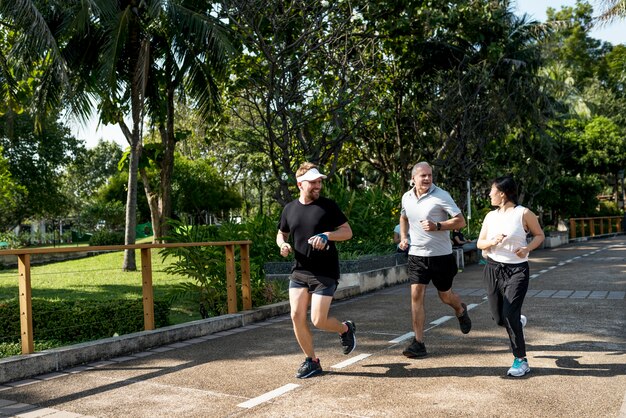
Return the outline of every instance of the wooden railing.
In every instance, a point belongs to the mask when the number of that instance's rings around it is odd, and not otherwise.
[[[152,263],[150,250],[154,248],[191,247],[198,246],[221,246],[225,247],[227,290],[227,304],[229,313],[237,313],[237,302],[235,256],[235,245],[240,246],[240,254],[242,299],[244,311],[252,308],[249,249],[251,241],[228,241],[226,242],[175,243],[102,246],[26,249],[2,250],[2,255],[16,255],[18,259],[19,289],[20,321],[22,354],[30,354],[34,352],[34,344],[32,312],[30,255],[35,254],[105,251],[135,249],[141,250],[141,266],[144,321],[144,330],[155,330],[153,289],[152,280]]]
[[[570,218],[570,240],[579,237],[593,237],[597,235],[601,235],[622,232],[622,216],[609,216],[605,217],[594,217],[574,218]],[[577,233],[578,229],[580,229],[580,234]]]

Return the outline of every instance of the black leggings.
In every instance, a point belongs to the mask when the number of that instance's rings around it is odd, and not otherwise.
[[[490,260],[483,271],[483,277],[487,292],[488,301],[493,318],[497,324],[506,328],[509,336],[512,351],[515,357],[522,358],[526,356],[526,350],[524,336],[520,318],[522,305],[529,286],[529,267],[528,262],[516,264],[505,264]]]

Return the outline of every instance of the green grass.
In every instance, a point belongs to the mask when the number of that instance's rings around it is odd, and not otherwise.
[[[142,286],[140,252],[136,251],[137,272],[126,272],[122,271],[123,257],[123,252],[119,251],[75,260],[71,260],[43,265],[31,265],[31,277],[32,297],[53,300],[92,300],[135,299],[142,296]],[[152,264],[154,297],[166,299],[169,291],[177,284],[187,280],[183,277],[170,275],[163,272],[164,265],[157,250],[152,250]],[[0,270],[0,301],[17,298],[19,292],[18,273],[17,268]],[[194,306],[183,304],[175,304],[172,309],[170,320],[174,324],[200,319],[200,315]]]

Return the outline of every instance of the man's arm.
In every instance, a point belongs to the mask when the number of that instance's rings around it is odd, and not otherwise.
[[[333,231],[323,233],[328,237],[328,240],[333,241],[345,241],[351,239],[353,235],[352,230],[348,222],[346,222],[338,227]]]
[[[398,244],[398,248],[404,251],[408,248],[409,244],[409,222],[407,217],[401,214],[400,219],[400,243]]]
[[[350,226],[348,222],[347,222],[337,227],[334,231],[323,232],[314,236],[309,239],[309,244],[311,244],[314,249],[322,249],[326,247],[328,241],[344,241],[348,240],[352,238],[352,231]]]
[[[290,244],[287,242],[289,237],[289,233],[286,233],[279,230],[276,237],[276,243],[280,248],[280,255],[284,257],[285,257],[290,253],[292,249]]]
[[[461,212],[455,216],[444,221],[438,222],[434,222],[430,220],[425,220],[421,222],[422,226],[426,231],[447,230],[461,229],[466,226],[466,222]],[[439,227],[437,226],[439,223]]]

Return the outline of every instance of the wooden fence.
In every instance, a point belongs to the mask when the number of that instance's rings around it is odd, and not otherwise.
[[[596,217],[574,218],[570,218],[570,239],[574,239],[578,237],[593,237],[597,235],[601,235],[622,232],[622,216],[608,216],[604,217]]]
[[[228,313],[237,313],[237,298],[235,256],[235,246],[240,246],[240,256],[242,299],[244,311],[252,308],[249,249],[251,241],[227,241],[225,242],[173,243],[100,246],[52,248],[2,250],[1,254],[6,255],[16,255],[18,259],[20,319],[22,354],[30,354],[34,352],[34,344],[32,312],[30,255],[35,254],[110,251],[137,249],[141,250],[142,295],[143,294],[144,330],[155,330],[153,289],[152,280],[152,263],[150,250],[154,248],[209,246],[221,246],[225,247]]]

